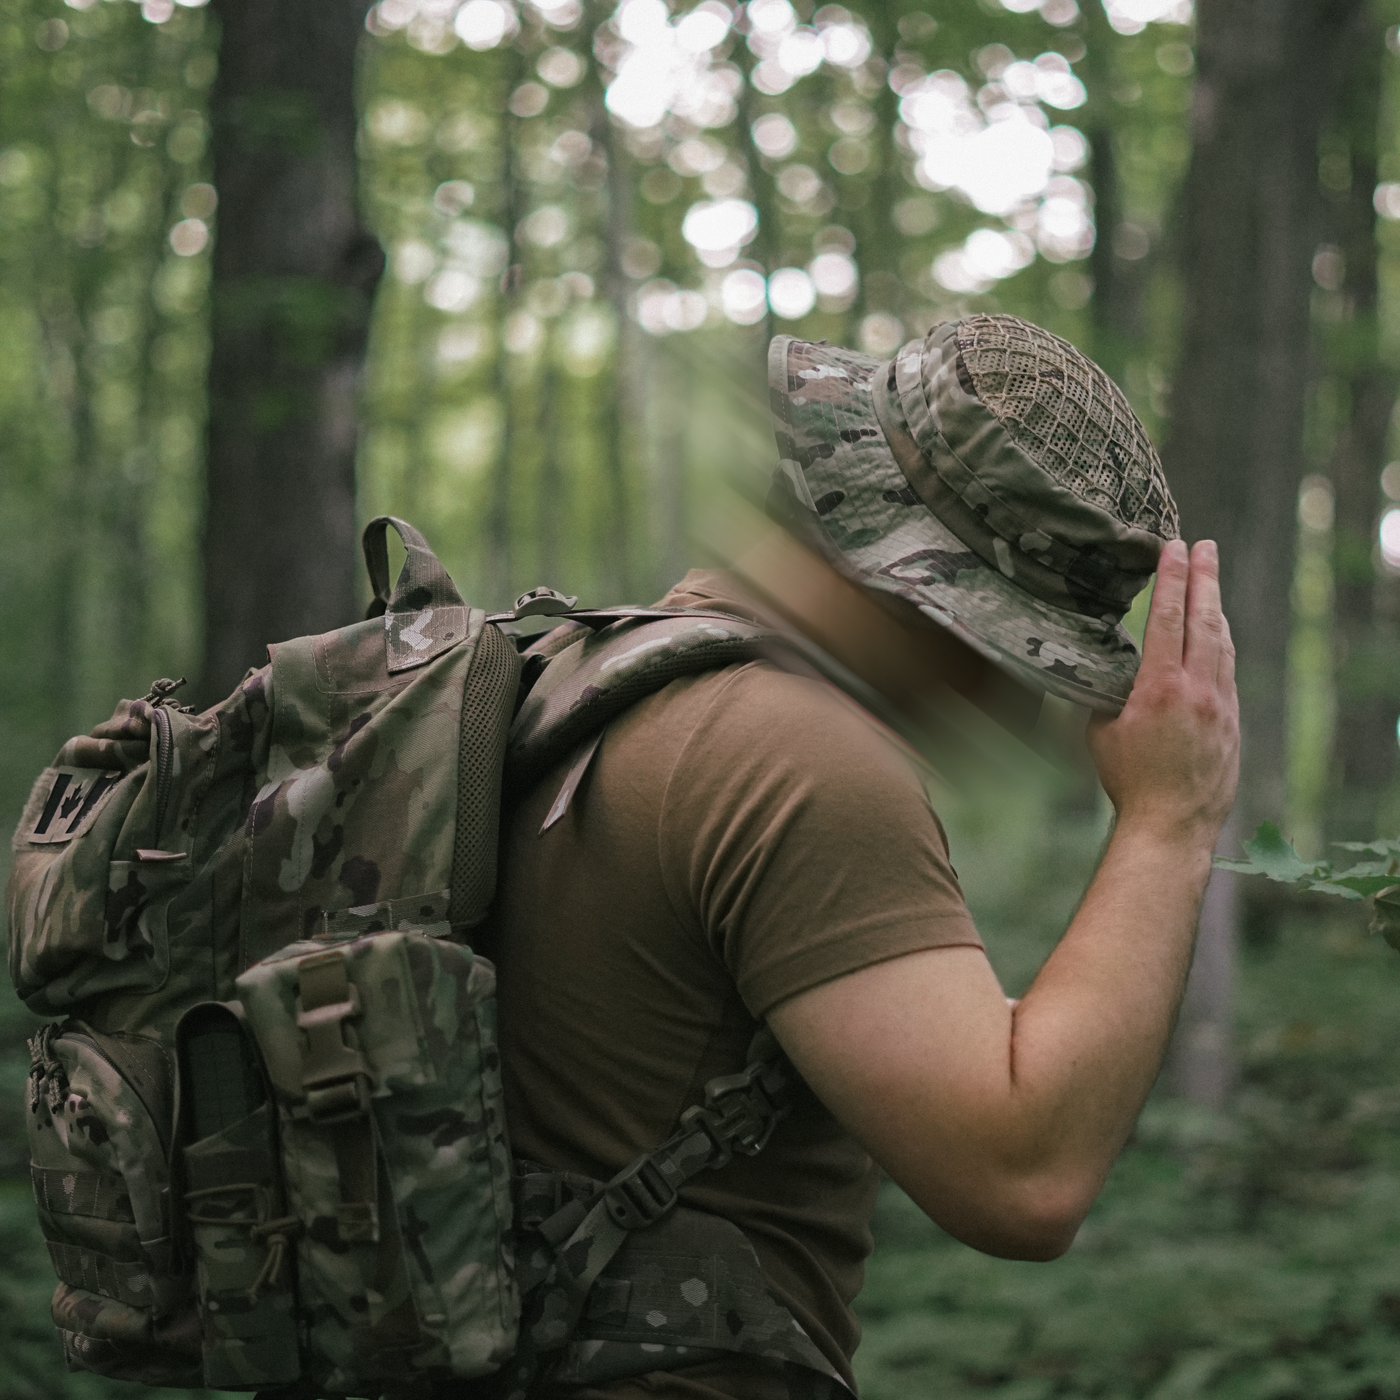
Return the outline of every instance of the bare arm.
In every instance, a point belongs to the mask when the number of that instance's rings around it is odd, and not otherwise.
[[[1090,725],[1090,742],[1101,779],[1118,812],[1115,830],[1097,874],[1068,931],[1019,1005],[1009,1006],[984,955],[977,949],[949,948],[907,955],[819,986],[780,1005],[769,1016],[774,1030],[814,1090],[924,1210],[954,1235],[985,1252],[1025,1258],[1053,1258],[1067,1248],[1121,1148],[1161,1065],[1185,979],[1214,840],[1233,800],[1237,769],[1238,727],[1231,640],[1220,608],[1215,546],[1205,542],[1188,557],[1184,545],[1169,546],[1162,557],[1139,677],[1122,715]]]

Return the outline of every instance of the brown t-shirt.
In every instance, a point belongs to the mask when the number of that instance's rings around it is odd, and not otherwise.
[[[902,756],[862,713],[821,683],[757,661],[675,681],[613,721],[563,820],[539,833],[568,765],[543,779],[508,816],[503,840],[502,897],[484,943],[497,960],[508,1125],[516,1156],[605,1179],[665,1138],[711,1077],[740,1070],[757,1024],[777,1003],[823,982],[908,952],[949,945],[980,945],[923,786]],[[849,1306],[862,1284],[878,1172],[870,1158],[814,1098],[781,1126],[764,1152],[693,1179],[682,1200],[735,1222],[754,1247],[775,1293],[847,1378],[859,1331]],[[787,1392],[771,1367],[739,1357],[687,1372],[612,1383],[598,1392],[609,1397],[732,1397],[759,1400]],[[728,575],[694,571],[662,601],[668,606],[717,606],[752,617]]]

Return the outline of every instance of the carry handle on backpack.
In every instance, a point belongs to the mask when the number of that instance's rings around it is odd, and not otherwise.
[[[425,537],[409,523],[397,517],[379,516],[368,523],[362,535],[362,548],[374,595],[366,613],[366,620],[383,615],[386,611],[413,612],[428,606],[462,606],[464,602],[453,581],[433,552]],[[387,538],[388,526],[394,527],[408,555],[391,593],[390,587]]]
[[[362,548],[374,595],[366,613],[366,620],[384,617],[387,667],[391,675],[425,664],[458,643],[467,635],[471,611],[423,535],[409,523],[397,517],[381,516],[369,521],[362,535]],[[406,560],[391,591],[389,581],[387,530],[392,525],[406,549]]]

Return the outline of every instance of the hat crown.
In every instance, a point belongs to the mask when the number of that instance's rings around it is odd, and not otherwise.
[[[976,314],[960,319],[954,328],[959,383],[984,405],[1028,458],[1062,488],[1127,525],[1168,540],[1179,536],[1179,518],[1156,451],[1122,391],[1100,368],[1063,339],[1017,317],[1000,314]]]

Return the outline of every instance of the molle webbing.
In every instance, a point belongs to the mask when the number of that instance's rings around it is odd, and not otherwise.
[[[46,1168],[31,1164],[31,1181],[37,1207],[52,1214],[88,1216],[134,1224],[131,1200],[124,1178],[116,1174],[91,1171],[71,1171],[55,1168]]]
[[[64,1283],[112,1298],[134,1307],[149,1308],[155,1302],[150,1283],[151,1265],[144,1261],[122,1261],[105,1254],[76,1245],[49,1240],[47,1246],[55,1275]]]

